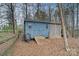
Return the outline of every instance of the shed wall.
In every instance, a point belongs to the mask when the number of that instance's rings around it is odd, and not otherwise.
[[[50,27],[49,38],[59,37],[57,38],[61,37],[61,25],[54,25],[50,24]]]

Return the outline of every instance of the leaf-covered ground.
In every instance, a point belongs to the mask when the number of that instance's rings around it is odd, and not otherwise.
[[[48,39],[44,40],[39,40],[40,45],[39,45],[34,41],[30,41],[29,43],[22,40],[24,39],[20,37],[20,39],[18,39],[12,48],[13,53],[12,54],[12,55],[17,56],[58,56],[62,55],[60,56],[65,55],[79,55],[79,49],[77,49],[79,46],[78,40],[79,42],[79,40],[71,39],[68,40],[69,46],[71,48],[73,48],[71,50],[67,52],[66,50],[65,52],[64,44],[64,40],[62,38],[60,39],[55,38],[57,39],[52,39],[46,40]]]

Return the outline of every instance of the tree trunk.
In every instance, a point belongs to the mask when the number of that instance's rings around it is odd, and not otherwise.
[[[49,19],[51,22],[51,6],[49,4]]]
[[[74,2],[73,5],[73,7],[72,16],[73,14],[72,18],[73,16],[72,21],[73,22],[72,25],[73,25],[72,30],[72,37],[74,37],[74,22],[75,24],[74,17]]]
[[[61,24],[62,28],[64,41],[65,43],[65,48],[67,52],[68,50],[68,44],[66,32],[64,21],[62,10],[62,4],[58,4],[60,13]]]
[[[77,17],[76,26],[76,30],[77,32],[76,33],[78,38],[78,2],[77,4]]]
[[[11,17],[13,24],[12,23],[13,27],[13,32],[15,35],[15,24],[14,13],[14,8],[11,2]]]
[[[38,3],[37,6],[37,11],[38,13],[37,14],[39,15],[40,3]]]
[[[27,18],[27,3],[25,3],[26,7],[26,20]]]
[[[77,4],[77,32],[78,30],[78,2]],[[78,32],[77,35],[78,37]]]

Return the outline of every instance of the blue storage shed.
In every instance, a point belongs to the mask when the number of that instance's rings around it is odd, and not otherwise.
[[[40,36],[49,37],[53,37],[57,36],[55,37],[60,36],[61,38],[61,27],[60,23],[52,23],[49,21],[41,21],[29,20],[25,20],[24,23],[24,33],[25,39],[26,39],[30,40],[28,39],[32,40],[31,39],[36,37],[34,36]],[[54,26],[55,26],[55,27],[54,28]],[[53,28],[53,29],[52,30],[52,28]],[[55,30],[54,31],[54,29],[55,29]],[[55,36],[55,34],[56,34],[56,35]]]
[[[24,28],[25,38],[30,39],[35,37],[36,36],[41,36],[48,37],[49,35],[49,31],[50,27],[49,26],[49,22],[37,21],[25,20],[24,23]]]

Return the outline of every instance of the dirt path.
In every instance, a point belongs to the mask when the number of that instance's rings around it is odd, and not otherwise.
[[[24,39],[21,38],[19,39],[18,39],[12,49],[13,51],[13,56],[52,56],[57,55],[55,56],[60,55],[66,55],[70,54],[66,52],[64,48],[64,40],[62,39],[55,39],[45,40],[41,41],[41,45],[38,45],[35,41],[31,41],[28,43],[22,40]],[[72,45],[73,47],[75,46],[73,45]],[[47,44],[44,44],[45,43]],[[50,44],[49,45],[49,43],[50,43]]]

